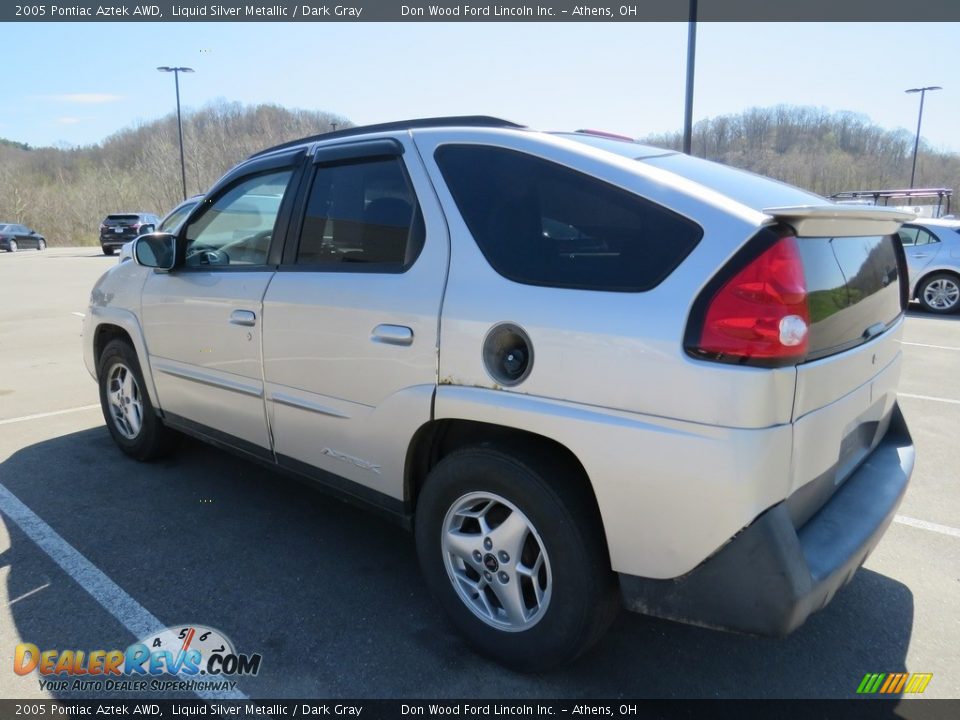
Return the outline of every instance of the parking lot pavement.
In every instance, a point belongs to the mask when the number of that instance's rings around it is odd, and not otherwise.
[[[82,366],[78,333],[91,284],[114,260],[86,249],[0,256],[0,468],[0,697],[83,696],[40,690],[36,675],[20,677],[11,671],[15,643],[32,642],[43,648],[124,648],[149,624],[199,623],[223,630],[241,651],[263,654],[261,674],[241,681],[239,690],[251,697],[850,697],[866,672],[933,672],[925,697],[960,697],[960,493],[958,489],[960,400],[960,318],[934,318],[912,310],[906,322],[902,403],[918,449],[917,469],[899,516],[865,566],[831,604],[785,640],[770,640],[721,633],[623,613],[598,649],[563,671],[538,677],[514,674],[473,654],[444,619],[421,583],[411,537],[395,526],[277,474],[190,440],[169,460],[143,466],[126,458],[113,445],[96,406],[96,387]]]

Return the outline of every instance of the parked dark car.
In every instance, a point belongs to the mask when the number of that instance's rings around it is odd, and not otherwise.
[[[7,223],[0,223],[0,249],[9,252],[16,252],[20,249],[30,248],[38,250],[46,249],[46,242],[43,236],[21,224]]]
[[[124,244],[142,234],[153,232],[159,224],[159,218],[153,214],[140,212],[138,213],[121,213],[108,215],[100,225],[100,245],[105,255],[112,255]]]
[[[172,209],[164,216],[155,230],[159,232],[176,233],[180,226],[186,219],[195,206],[200,203],[204,196],[199,194],[184,200]],[[118,262],[122,263],[133,259],[132,254],[132,243],[124,245],[121,250]]]

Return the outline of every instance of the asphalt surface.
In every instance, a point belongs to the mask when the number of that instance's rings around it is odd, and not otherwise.
[[[132,630],[151,624],[201,624],[222,630],[241,652],[263,654],[261,674],[241,680],[238,690],[253,698],[493,697],[498,698],[851,697],[865,672],[933,672],[925,697],[960,697],[960,371],[960,316],[940,319],[912,309],[906,323],[901,402],[919,452],[916,472],[898,517],[864,567],[830,605],[785,640],[769,640],[728,634],[622,613],[600,646],[573,666],[549,675],[517,675],[475,655],[460,639],[428,595],[419,574],[411,535],[381,519],[333,500],[317,490],[189,440],[171,460],[141,465],[119,453],[104,427],[94,383],[83,367],[79,331],[91,285],[117,259],[101,257],[96,249],[82,248],[0,255],[0,697],[91,697],[98,693],[41,690],[36,673],[20,676],[12,672],[14,646],[23,641],[45,648],[122,649],[138,638]]]

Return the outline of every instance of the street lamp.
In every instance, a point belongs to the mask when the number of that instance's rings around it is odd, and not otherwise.
[[[921,127],[925,94],[928,91],[934,91],[943,89],[939,86],[925,86],[927,87],[913,88],[904,91],[909,94],[920,92],[921,98],[919,109],[918,121],[913,156],[910,184],[911,190],[914,186],[917,158]]]
[[[686,85],[683,138],[683,152],[691,155],[692,147],[692,125],[694,82],[695,56],[697,20],[697,0],[690,0],[689,9],[687,50]]]
[[[187,197],[183,140],[180,102],[179,87],[179,72],[190,73],[196,72],[192,68],[186,67],[175,67],[161,66],[156,69],[162,72],[173,72],[175,76],[175,81],[179,143],[183,196],[184,201]]]

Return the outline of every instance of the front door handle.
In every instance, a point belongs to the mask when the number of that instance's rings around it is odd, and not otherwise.
[[[253,311],[245,310],[234,310],[231,314],[229,323],[242,326],[255,326],[256,322],[256,315]]]
[[[918,259],[928,257],[928,253],[915,253],[914,252],[913,257]]]
[[[412,344],[414,335],[413,331],[410,327],[390,324],[380,324],[374,328],[371,334],[371,341],[386,344],[404,346],[408,346]]]

